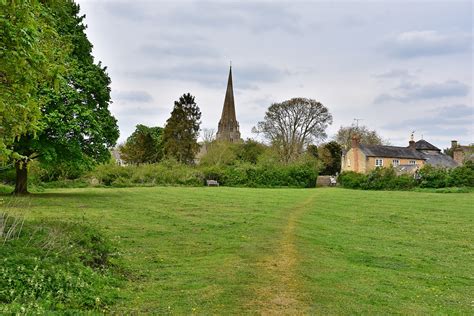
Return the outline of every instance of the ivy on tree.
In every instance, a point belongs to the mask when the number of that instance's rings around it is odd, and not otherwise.
[[[195,97],[188,93],[183,95],[174,103],[174,107],[164,129],[163,136],[164,152],[167,157],[171,157],[182,163],[190,164],[194,163],[194,159],[196,154],[199,149],[198,141],[201,113],[199,108],[195,102]]]

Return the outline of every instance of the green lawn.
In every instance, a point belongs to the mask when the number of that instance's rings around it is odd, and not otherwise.
[[[119,248],[121,262],[129,278],[120,290],[121,299],[112,309],[119,313],[224,314],[259,313],[316,314],[381,314],[392,313],[415,314],[474,314],[474,193],[444,194],[437,193],[356,191],[340,189],[255,189],[233,188],[164,188],[83,189],[64,189],[50,190],[25,198],[15,198],[14,206],[27,211],[28,218],[50,218],[79,222],[85,220],[97,223]]]

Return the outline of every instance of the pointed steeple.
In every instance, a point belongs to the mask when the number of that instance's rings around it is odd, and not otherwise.
[[[233,91],[232,70],[232,66],[230,66],[228,81],[227,86],[221,118],[219,122],[217,136],[216,134],[218,140],[224,140],[232,142],[240,141],[239,123],[237,122],[235,110],[234,96]]]

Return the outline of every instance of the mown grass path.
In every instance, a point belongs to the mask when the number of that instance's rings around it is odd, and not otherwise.
[[[143,188],[101,189],[97,188],[49,190],[27,198],[18,198],[14,204],[18,211],[26,212],[28,218],[91,223],[100,227],[117,245],[119,256],[115,261],[126,270],[127,278],[120,289],[120,299],[111,311],[118,314],[226,314],[231,315],[252,314],[340,314],[473,314],[474,276],[472,272],[474,248],[474,193],[451,194],[359,191],[339,189],[276,189],[155,187]]]
[[[255,303],[259,308],[258,312],[263,315],[292,315],[305,314],[309,312],[309,307],[302,294],[305,289],[300,276],[297,272],[298,261],[300,256],[297,250],[295,235],[298,223],[303,213],[309,211],[315,198],[314,193],[307,199],[291,208],[287,212],[287,223],[282,227],[281,236],[276,249],[273,250],[271,255],[261,259],[257,265],[261,272],[268,275],[272,282],[256,290],[256,295],[257,299]]]

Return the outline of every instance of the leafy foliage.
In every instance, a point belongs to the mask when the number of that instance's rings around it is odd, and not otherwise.
[[[98,166],[88,177],[97,181],[99,185],[118,187],[170,185],[185,186],[201,186],[205,184],[205,180],[217,180],[221,185],[228,186],[259,187],[314,187],[318,172],[317,165],[314,159],[302,159],[291,164],[280,165],[262,164],[256,164],[238,161],[230,165],[222,164],[192,166],[182,164],[172,160],[166,160],[156,164],[123,167],[111,164]]]
[[[40,107],[48,100],[39,93],[42,87],[55,88],[65,71],[65,62],[66,56],[70,51],[70,46],[66,39],[60,36],[53,24],[55,18],[51,9],[42,2],[34,1],[8,1],[0,1],[0,124],[0,158],[19,157],[18,153],[12,150],[11,145],[18,138],[28,133],[33,135],[42,128]]]
[[[420,180],[415,180],[412,175],[404,174],[397,176],[393,168],[376,168],[367,174],[363,174],[352,172],[344,172],[339,176],[338,180],[341,185],[347,188],[377,190],[402,190],[411,189],[416,187],[425,188],[434,188],[432,189],[451,187],[474,187],[474,168],[471,164],[451,169],[438,168],[428,165],[420,169]]]
[[[360,141],[362,144],[373,145],[389,145],[389,143],[381,138],[375,130],[370,130],[365,126],[357,126],[351,125],[353,126],[341,126],[338,131],[334,139],[335,141],[341,145],[342,149],[347,150],[351,149],[352,136],[357,135],[360,137]]]
[[[474,187],[474,162],[470,161],[466,161],[464,165],[456,168],[451,171],[448,176],[446,181],[448,186],[457,186]]]
[[[156,164],[119,166],[114,164],[109,164],[97,166],[95,170],[88,175],[89,179],[96,179],[99,185],[119,187],[140,186],[154,186],[156,185],[169,186],[173,185],[178,186],[201,186],[204,182],[204,176],[199,170],[191,166],[181,164],[174,160],[165,160]]]
[[[326,139],[326,135],[325,131],[328,125],[332,123],[332,116],[326,107],[316,100],[303,98],[294,98],[283,102],[272,104],[268,109],[265,115],[264,121],[259,122],[256,131],[262,133],[278,150],[282,161],[286,163],[296,159],[302,154],[305,147],[316,140]]]
[[[321,161],[323,163],[324,167],[321,172],[322,175],[334,175],[340,172],[341,168],[341,164],[342,148],[336,141],[332,141],[327,143],[323,144],[317,148],[317,156]],[[314,155],[314,149],[309,149],[313,151],[311,155]]]
[[[26,187],[26,166],[30,160],[39,157],[44,164],[56,164],[64,162],[73,162],[89,165],[96,162],[105,162],[111,157],[108,148],[114,145],[118,137],[118,129],[116,120],[109,111],[108,106],[110,102],[110,79],[106,72],[106,68],[99,63],[95,65],[91,52],[92,46],[84,33],[85,27],[83,23],[84,16],[79,16],[79,7],[72,1],[58,1],[56,2],[45,2],[45,6],[53,18],[48,26],[54,30],[60,39],[67,42],[71,48],[63,63],[65,71],[55,87],[48,85],[41,85],[38,90],[39,97],[44,101],[39,108],[41,115],[40,121],[41,128],[35,133],[29,133],[17,139],[14,144],[14,151],[21,155],[21,159],[17,161],[17,180],[16,193],[26,193]]]
[[[393,168],[376,168],[368,174],[362,174],[354,172],[342,172],[338,179],[341,185],[347,188],[372,190],[403,190],[410,189],[416,186],[416,182],[411,175],[403,175],[397,176]]]
[[[180,97],[178,101],[175,101],[174,107],[164,129],[163,136],[164,152],[167,157],[171,157],[182,163],[191,164],[194,162],[194,158],[199,148],[197,141],[199,134],[199,130],[201,113],[199,108],[195,102],[195,97],[188,93]]]
[[[223,141],[214,141],[204,145],[206,148],[206,152],[200,160],[200,164],[205,166],[218,165],[231,165],[240,162],[248,162],[253,164],[257,163],[259,159],[269,148],[265,145],[250,139],[243,142],[234,143]]]
[[[205,144],[206,148],[206,152],[201,158],[199,164],[205,166],[216,166],[231,165],[237,162],[238,144],[229,142],[221,141],[215,141],[209,144]]]
[[[76,223],[52,222],[31,222],[27,221],[24,226],[18,239],[9,241],[0,247],[1,264],[0,269],[0,313],[16,313],[29,314],[53,312],[74,313],[89,311],[105,312],[108,308],[117,298],[116,288],[118,281],[110,264],[110,258],[114,249],[109,240],[89,224],[85,225]]]
[[[265,145],[251,139],[248,139],[244,142],[238,143],[237,147],[238,149],[236,155],[237,155],[237,159],[243,162],[248,162],[253,164],[257,164],[259,157],[268,149]]]
[[[221,167],[215,166],[203,168],[204,177],[207,179],[217,180],[220,184],[227,186],[248,187],[295,187],[306,188],[315,187],[318,171],[313,163],[298,162],[297,163],[287,164],[279,166],[271,165],[256,165],[248,163],[238,163],[234,165]]]
[[[119,149],[122,158],[126,163],[131,164],[154,163],[159,162],[163,156],[162,139],[163,129],[160,127],[149,127],[139,124],[131,136],[127,139],[126,143],[120,146]]]

